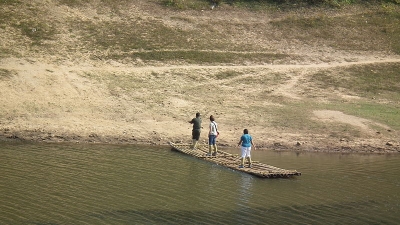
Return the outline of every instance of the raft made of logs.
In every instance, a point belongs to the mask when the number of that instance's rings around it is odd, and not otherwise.
[[[191,144],[180,144],[169,142],[169,145],[173,148],[171,149],[203,160],[204,160],[238,171],[247,173],[258,177],[265,178],[287,178],[295,176],[300,176],[302,173],[295,170],[288,170],[279,168],[269,165],[255,161],[254,160],[250,169],[246,164],[243,169],[239,167],[241,161],[239,156],[235,154],[232,154],[219,150],[217,156],[207,156],[208,150],[208,145],[199,145],[193,150]]]

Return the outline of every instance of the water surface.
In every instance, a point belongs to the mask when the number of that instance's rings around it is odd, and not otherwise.
[[[291,179],[261,179],[200,160],[173,151],[168,147],[117,145],[47,144],[28,144],[2,143],[0,149],[0,224],[400,224],[400,181],[398,173],[400,155],[377,155],[306,153],[254,151],[252,159],[286,169],[295,169],[302,172],[302,176]],[[228,149],[229,152],[238,153],[239,149]]]

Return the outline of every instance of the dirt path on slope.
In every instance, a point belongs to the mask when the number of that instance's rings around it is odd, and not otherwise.
[[[202,111],[204,123],[203,127],[207,126],[207,116],[213,114],[217,116],[224,132],[219,141],[222,146],[233,147],[241,133],[243,126],[250,126],[251,131],[257,138],[257,144],[264,149],[319,151],[397,152],[399,145],[394,139],[380,137],[354,140],[333,140],[323,134],[319,136],[310,136],[304,133],[290,133],[274,128],[240,124],[225,112],[213,111],[207,108],[208,101],[194,103],[180,97],[178,92],[169,93],[168,87],[160,91],[158,84],[140,89],[135,94],[136,100],[121,91],[114,95],[108,91],[104,83],[87,78],[86,74],[106,73],[118,76],[122,74],[133,74],[139,79],[148,79],[149,74],[171,74],[182,72],[190,74],[202,70],[204,74],[213,73],[217,70],[243,70],[249,68],[262,71],[267,69],[270,73],[277,72],[287,72],[288,79],[274,88],[274,95],[296,100],[303,99],[297,84],[310,73],[323,68],[341,67],[365,64],[400,62],[400,58],[360,57],[350,62],[344,61],[313,64],[278,65],[239,65],[203,66],[199,65],[137,66],[114,63],[100,64],[93,62],[84,62],[80,64],[65,62],[56,64],[37,59],[19,59],[9,58],[0,60],[0,69],[12,71],[13,75],[10,79],[3,79],[0,86],[1,102],[4,112],[0,121],[0,134],[3,140],[24,140],[54,142],[129,143],[164,145],[169,141],[180,142],[190,142],[191,126],[186,122],[191,119],[196,111]],[[321,110],[315,112],[314,117],[318,121],[332,123],[346,123],[371,135],[375,132],[372,126],[380,126],[388,130],[392,128],[361,118],[344,114],[338,111]],[[183,88],[188,85],[184,79],[171,75],[171,81],[167,80],[165,86]],[[234,91],[218,100],[222,102],[231,99],[240,99],[240,93],[237,97]],[[153,97],[161,91],[168,98],[160,103]],[[203,129],[201,142],[206,143],[207,130]],[[235,107],[228,107],[229,114],[236,114]],[[210,80],[204,85],[212,85],[221,81]],[[232,82],[240,78],[232,78]],[[240,116],[241,111],[236,111]]]

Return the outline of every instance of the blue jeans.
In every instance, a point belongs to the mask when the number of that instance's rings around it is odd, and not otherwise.
[[[217,136],[215,135],[209,135],[209,145],[215,145],[216,144],[216,140]]]

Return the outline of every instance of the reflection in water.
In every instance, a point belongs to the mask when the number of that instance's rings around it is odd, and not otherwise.
[[[241,205],[247,206],[252,196],[252,187],[253,177],[250,176],[250,175],[242,174],[239,180],[239,199],[238,204]]]
[[[398,224],[400,220],[397,214],[400,209],[400,179],[397,174],[400,156],[394,155],[371,155],[270,152],[256,151],[252,156],[257,160],[282,168],[299,170],[304,175],[291,179],[261,179],[187,156],[163,147],[137,146],[44,144],[15,144],[3,143],[0,148],[0,224],[250,224]]]

